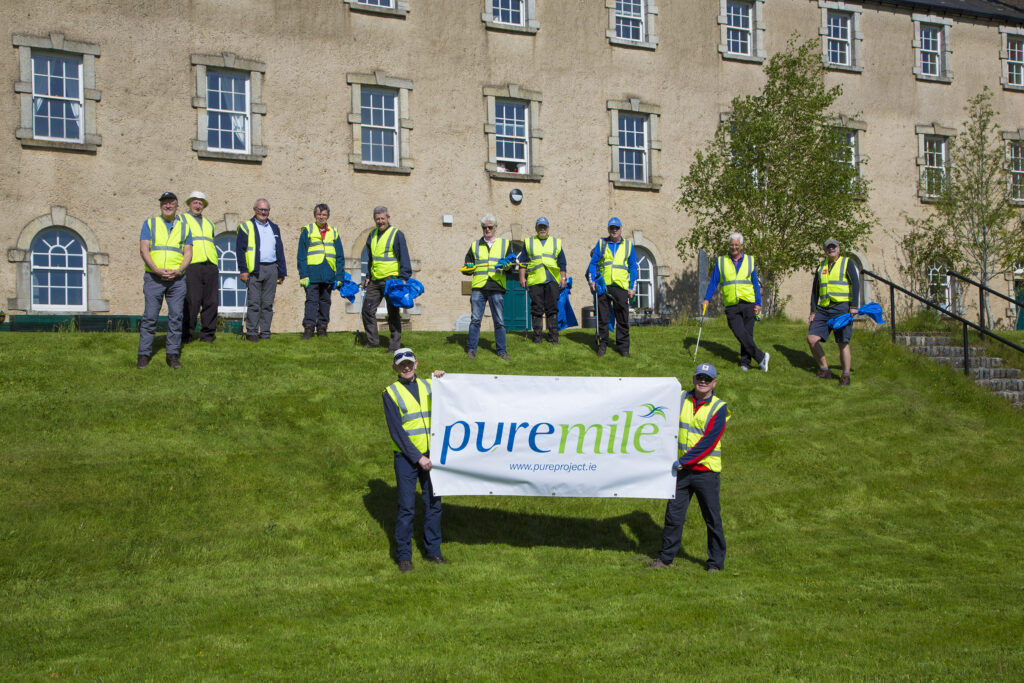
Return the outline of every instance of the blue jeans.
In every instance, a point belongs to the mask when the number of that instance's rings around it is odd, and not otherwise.
[[[663,537],[663,545],[659,557],[666,564],[671,563],[681,547],[682,531],[691,497],[696,496],[707,530],[708,567],[723,568],[726,550],[720,507],[720,473],[681,470],[677,478],[676,497],[667,501]]]
[[[140,325],[140,338],[137,355],[148,357],[152,356],[158,317],[164,300],[166,297],[168,313],[168,331],[165,344],[166,355],[180,355],[183,312],[186,294],[186,278],[182,276],[170,281],[162,279],[147,271],[144,275],[143,293],[145,302],[144,313]]]
[[[489,302],[495,333],[496,350],[498,354],[506,353],[506,335],[503,317],[503,302],[504,294],[494,292],[485,293],[480,289],[474,289],[471,293],[471,319],[467,342],[467,351],[476,351],[478,344],[485,303]]]
[[[433,495],[429,472],[411,463],[401,453],[395,453],[394,464],[398,494],[398,511],[395,528],[396,560],[412,560],[412,540],[415,510],[416,483],[419,479],[425,515],[423,529],[426,557],[434,557],[441,554],[441,498]]]

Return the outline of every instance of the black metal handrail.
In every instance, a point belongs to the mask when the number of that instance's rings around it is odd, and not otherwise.
[[[1018,301],[954,271],[948,270],[945,275],[957,277],[960,280],[979,288],[979,322],[982,328],[981,337],[984,338],[986,333],[984,330],[985,324],[985,303],[984,292],[988,292],[1013,304],[1018,306],[1022,305]]]
[[[963,334],[962,339],[964,363],[964,374],[969,376],[969,358],[968,327],[975,329],[984,337],[985,333],[990,337],[1019,352],[1024,354],[1024,348],[991,332],[986,332],[984,328],[964,318],[941,307],[936,304],[877,274],[868,270],[862,270],[863,274],[889,286],[891,339],[895,343],[896,337],[895,291],[899,291],[922,303],[963,324]]]

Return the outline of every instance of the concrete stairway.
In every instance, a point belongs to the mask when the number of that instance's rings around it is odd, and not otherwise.
[[[985,388],[1008,400],[1016,406],[1024,408],[1024,382],[1019,369],[1003,367],[1002,358],[984,356],[982,347],[969,346],[970,373],[976,384]],[[910,333],[897,335],[897,341],[907,345],[912,351],[928,357],[937,362],[963,370],[963,345],[956,343],[951,337],[930,335],[923,333]]]

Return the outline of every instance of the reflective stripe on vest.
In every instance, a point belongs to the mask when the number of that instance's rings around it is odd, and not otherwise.
[[[420,400],[418,401],[401,382],[395,382],[386,389],[386,393],[392,398],[399,410],[403,428],[410,441],[420,452],[426,454],[429,450],[429,441],[431,414],[431,403],[432,383],[431,379],[424,381],[416,378]],[[395,443],[395,449],[400,450],[399,444]]]
[[[254,234],[257,230],[252,219],[240,224],[239,229],[246,235],[247,239],[245,258],[247,270],[250,273],[254,271],[256,262],[256,239]]]
[[[627,290],[629,289],[629,258],[633,251],[633,246],[631,240],[623,240],[613,256],[608,242],[602,238],[600,242],[602,249],[602,257],[598,264],[599,273],[603,276],[606,286],[613,284]]]
[[[371,239],[370,252],[372,259],[370,276],[374,280],[378,280],[399,275],[399,263],[394,250],[394,244],[398,230],[394,226],[390,226],[382,233],[376,229]]]
[[[822,261],[818,269],[819,286],[818,295],[818,306],[827,307],[834,303],[850,302],[851,292],[850,282],[847,278],[848,257],[839,257],[830,268],[827,259]]]
[[[193,255],[191,263],[198,263],[209,262],[216,266],[218,265],[218,257],[214,237],[215,226],[203,216],[199,219],[186,212],[183,216],[189,228],[193,244]]]
[[[470,245],[475,257],[474,274],[471,285],[472,289],[481,289],[486,283],[488,278],[493,279],[504,288],[506,284],[506,278],[505,273],[497,269],[497,264],[506,254],[509,245],[505,239],[497,239],[489,247],[479,240]]]
[[[727,404],[714,396],[694,412],[694,402],[691,391],[684,391],[682,395],[683,404],[680,415],[678,443],[678,451],[680,458],[703,437],[706,429],[708,418]],[[701,465],[714,472],[721,472],[722,441],[720,439],[715,450],[700,460],[697,464]],[[726,405],[725,419],[727,423],[731,415]]]
[[[187,233],[186,224],[181,216],[176,216],[173,226],[168,230],[167,225],[160,215],[149,219],[149,224],[151,236],[150,245],[150,257],[157,269],[168,269],[177,270],[183,261],[183,251],[184,243]],[[153,272],[147,264],[146,271]]]
[[[319,228],[315,223],[304,226],[303,230],[308,234],[309,244],[306,254],[306,264],[310,266],[322,264],[325,259],[332,270],[337,271],[335,242],[338,238],[338,232],[329,224],[323,238],[321,238]]]
[[[718,264],[724,306],[731,306],[741,302],[755,303],[755,293],[752,276],[755,267],[751,256],[743,254],[739,272],[737,272],[735,264],[731,258],[725,256],[719,257]]]
[[[527,286],[531,286],[547,282],[548,278],[544,268],[550,273],[553,280],[558,281],[560,272],[557,262],[557,255],[562,251],[561,239],[549,237],[545,242],[535,236],[526,241],[524,247],[529,258]],[[553,245],[550,249],[546,247]]]

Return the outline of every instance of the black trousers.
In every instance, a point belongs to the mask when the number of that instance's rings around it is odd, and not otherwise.
[[[599,322],[598,329],[599,347],[606,347],[608,342],[608,335],[609,317],[611,313],[611,303],[614,303],[616,342],[620,353],[624,352],[629,350],[629,312],[628,291],[613,285],[606,288],[606,294],[598,296],[598,304]]]
[[[200,339],[206,341],[214,341],[217,326],[219,293],[219,268],[208,260],[200,263],[193,263],[188,266],[185,273],[186,285],[186,293],[183,310],[182,339],[184,344],[193,341],[193,331],[198,315],[201,323]]]
[[[707,530],[708,567],[724,568],[726,548],[722,523],[720,503],[720,473],[682,470],[677,477],[676,497],[667,501],[663,537],[663,545],[659,557],[666,564],[671,563],[680,550],[684,522],[691,497],[696,496]]]
[[[740,302],[724,309],[730,329],[740,344],[740,364],[749,367],[752,359],[760,363],[765,353],[757,347],[754,340],[753,333],[755,322],[754,303]]]
[[[546,318],[549,339],[558,339],[558,311],[557,306],[560,289],[557,282],[551,281],[546,283],[529,286],[528,290],[531,303],[531,315],[534,339],[539,341],[542,337],[544,319]]]
[[[326,329],[329,323],[329,319],[331,303],[331,283],[318,283],[310,282],[305,291],[305,301],[303,327],[316,327]]]
[[[394,305],[384,295],[386,279],[380,280],[371,280],[365,289],[361,315],[368,345],[375,346],[379,344],[378,326],[376,319],[376,313],[381,299],[385,300],[388,313],[388,322],[391,336],[389,345],[389,349],[394,350],[401,346],[401,309]]]

